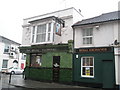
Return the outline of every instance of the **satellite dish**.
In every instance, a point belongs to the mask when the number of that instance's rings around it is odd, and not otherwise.
[[[119,43],[116,39],[114,42],[114,45],[118,45]]]

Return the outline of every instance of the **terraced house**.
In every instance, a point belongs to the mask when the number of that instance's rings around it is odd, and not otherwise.
[[[24,19],[23,22],[23,33],[22,44],[20,48],[20,52],[22,53],[26,53],[27,55],[25,73],[25,78],[33,79],[38,80],[45,81],[64,82],[68,82],[66,83],[72,82],[72,60],[73,42],[73,31],[71,26],[76,22],[81,19],[81,15],[80,14],[74,7],[70,8],[53,12]]]
[[[6,72],[8,69],[9,68],[13,67],[16,68],[24,69],[25,65],[25,54],[23,54],[19,52],[19,48],[18,48],[20,45],[20,43],[18,43],[3,36],[0,36],[0,72]]]
[[[119,18],[120,12],[118,11],[114,11],[116,12],[105,13],[99,16],[93,17],[94,18],[85,19],[76,23],[72,26],[74,30],[74,45],[75,51],[74,49],[73,70],[73,81],[74,81],[81,84],[86,85],[97,87],[108,88],[116,88],[120,83],[120,24],[120,16]]]

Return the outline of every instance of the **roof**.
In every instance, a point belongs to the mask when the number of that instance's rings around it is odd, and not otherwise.
[[[56,17],[54,16],[50,16],[48,17],[47,17],[40,19],[29,21],[29,23],[31,23],[44,20],[49,19],[54,19]]]
[[[77,11],[74,7],[69,7],[71,8],[68,8],[56,11],[52,12],[39,15],[27,18],[23,19],[26,20],[28,20],[29,19],[41,17],[47,15],[55,13],[57,13],[68,10],[73,9],[81,15],[81,13]]]
[[[120,20],[120,16],[118,15],[120,15],[120,11],[115,11],[113,12],[105,13],[95,17],[87,19],[85,19],[81,21],[79,21],[72,26],[72,27],[76,26],[80,26],[85,25],[98,23],[111,21]]]
[[[44,20],[52,19],[61,23],[63,23],[65,22],[61,19],[57,17],[53,16],[51,16],[43,18],[30,21],[29,22],[29,23],[33,23],[38,22]]]
[[[3,36],[0,36],[2,42],[11,43],[17,44],[18,45],[22,45],[19,43],[14,41],[7,38]]]

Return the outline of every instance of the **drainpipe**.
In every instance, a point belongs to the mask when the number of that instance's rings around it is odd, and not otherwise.
[[[74,26],[72,26],[73,30],[73,50],[72,54],[73,52],[72,57],[72,81],[74,84],[74,61],[73,63],[74,57],[74,46],[75,42],[74,44],[75,40],[75,30]]]
[[[74,54],[74,50],[75,38],[75,29],[72,25],[73,31],[73,52]]]

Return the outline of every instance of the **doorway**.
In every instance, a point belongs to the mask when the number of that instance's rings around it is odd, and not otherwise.
[[[59,76],[60,64],[60,56],[53,56],[53,81],[55,82],[59,82]]]
[[[103,88],[114,88],[114,73],[113,60],[103,60]]]

